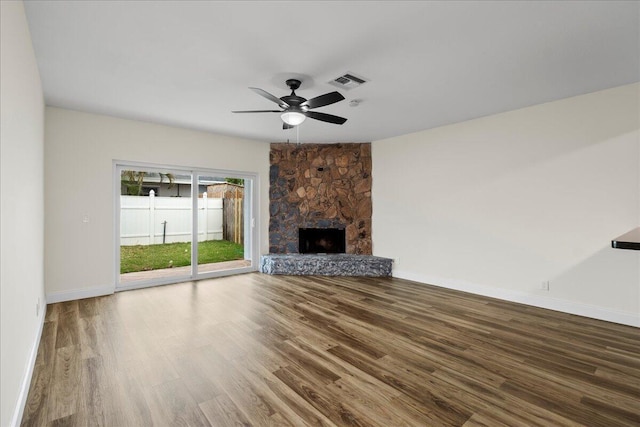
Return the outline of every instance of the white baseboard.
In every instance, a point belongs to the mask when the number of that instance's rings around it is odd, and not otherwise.
[[[640,313],[623,312],[597,306],[545,296],[535,295],[519,291],[515,291],[476,284],[459,280],[434,277],[401,270],[393,270],[393,277],[409,280],[417,282],[475,294],[552,310],[636,327],[640,327]]]
[[[26,370],[21,385],[16,407],[11,422],[10,426],[15,427],[20,426],[22,420],[34,369],[40,341],[43,330],[44,322],[46,311],[46,303],[42,309],[38,321],[38,329],[27,361]]]
[[[114,286],[104,286],[104,287],[81,289],[66,291],[47,293],[46,296],[46,303],[49,304],[82,299],[113,294],[115,290]]]

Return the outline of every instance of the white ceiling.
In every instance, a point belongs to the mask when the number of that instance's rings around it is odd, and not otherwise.
[[[370,80],[366,85],[342,93],[347,100],[315,110],[349,118],[343,126],[308,120],[299,127],[299,142],[356,142],[376,140],[640,81],[640,3],[635,1],[495,2],[401,2],[257,1],[253,2],[121,1],[25,1],[25,6],[48,105],[155,122],[266,141],[297,141],[296,130],[282,131],[279,114],[232,114],[231,110],[271,109],[278,106],[250,91],[248,86],[259,87],[279,97],[289,93],[284,82],[289,77],[302,77],[303,83],[297,94],[309,98],[337,89],[327,82],[349,70]],[[357,108],[348,106],[352,99],[363,100]]]

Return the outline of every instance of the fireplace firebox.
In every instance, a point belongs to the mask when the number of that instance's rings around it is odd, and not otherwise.
[[[345,239],[345,228],[299,228],[299,253],[306,254],[331,253],[345,253],[346,246]]]

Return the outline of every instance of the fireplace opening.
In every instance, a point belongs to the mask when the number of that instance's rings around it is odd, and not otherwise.
[[[329,253],[345,253],[346,245],[345,232],[345,228],[299,228],[299,253],[306,254]]]

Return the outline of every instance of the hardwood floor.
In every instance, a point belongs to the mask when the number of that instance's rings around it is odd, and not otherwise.
[[[49,305],[22,426],[201,426],[253,425],[338,426],[640,426],[640,337],[638,329],[520,305],[396,279],[266,276],[258,273],[119,293],[111,296]]]

